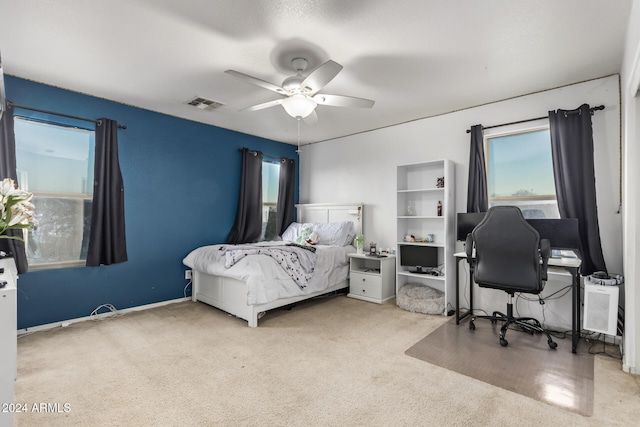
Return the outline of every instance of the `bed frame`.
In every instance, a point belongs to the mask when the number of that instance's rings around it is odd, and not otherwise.
[[[335,285],[320,291],[305,295],[276,300],[265,304],[247,305],[247,282],[232,278],[211,275],[194,270],[192,279],[193,283],[192,298],[193,302],[200,301],[222,310],[242,319],[247,320],[250,327],[257,327],[259,318],[263,312],[312,298],[321,295],[343,289],[349,286],[348,278]],[[356,204],[295,204],[297,211],[297,222],[315,222],[322,223],[346,221],[353,221],[356,232],[363,233],[363,206],[360,202]]]

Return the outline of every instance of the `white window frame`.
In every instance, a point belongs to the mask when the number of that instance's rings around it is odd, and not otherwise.
[[[490,179],[489,144],[489,139],[509,136],[536,132],[550,129],[549,121],[546,118],[522,124],[511,125],[499,128],[485,130],[483,133],[483,146],[485,158],[485,163],[487,184],[489,184]],[[492,196],[488,193],[488,206],[491,207],[494,203],[503,204],[510,202],[524,202],[547,201],[554,201],[557,207],[557,196],[554,190],[554,194],[526,196]],[[489,185],[487,185],[487,190],[489,191]]]
[[[269,209],[272,207],[277,209],[277,196],[276,198],[276,202],[266,202],[263,197],[262,210],[262,222],[264,227],[260,237],[260,241],[264,241],[266,236],[265,235],[268,219]],[[278,186],[277,191],[279,191],[279,183],[280,163],[263,159],[262,161],[263,171],[265,164],[274,165],[278,166]],[[263,179],[262,187],[263,185],[262,191],[264,192],[265,183]],[[279,238],[276,235],[274,239]]]
[[[28,173],[19,169],[18,173],[19,183],[23,189],[32,193],[35,198],[49,198],[64,199],[87,200],[93,200],[93,193],[59,192],[51,192],[32,190],[28,189]],[[60,261],[36,264],[29,263],[29,270],[44,270],[84,266],[86,265],[86,259]],[[95,143],[95,130],[66,126],[48,122],[44,122],[21,117],[15,117],[15,120],[19,120],[28,123],[33,123],[66,129],[71,129],[75,131],[91,133],[94,134],[94,145]],[[25,246],[27,249],[30,237],[29,231],[24,232]],[[93,162],[95,159],[89,159],[88,162]],[[92,151],[95,153],[95,144]]]

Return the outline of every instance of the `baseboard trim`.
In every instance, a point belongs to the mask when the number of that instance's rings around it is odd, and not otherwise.
[[[113,316],[113,312],[106,312],[95,315],[76,318],[47,324],[39,325],[33,327],[21,329],[17,331],[18,336],[35,332],[53,329],[59,327],[66,327],[72,324],[92,320],[97,320],[106,318]],[[191,301],[191,297],[186,297],[175,299],[132,307],[126,309],[118,310],[118,314],[124,314],[132,312],[145,310],[167,305],[187,301]]]

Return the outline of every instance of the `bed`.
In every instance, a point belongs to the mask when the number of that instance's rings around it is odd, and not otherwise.
[[[355,248],[347,242],[343,245],[341,240],[334,241],[327,230],[332,230],[339,224],[341,231],[350,226],[352,237],[363,232],[363,204],[297,204],[297,217],[294,225],[298,230],[312,226],[321,230],[318,244],[308,247],[298,239],[290,244],[283,241],[229,247],[229,245],[213,245],[196,248],[184,258],[183,263],[192,269],[192,300],[203,302],[247,321],[250,327],[257,327],[259,318],[267,311],[326,294],[348,288],[348,253],[355,252]],[[271,253],[279,250],[288,255],[292,251],[297,251],[294,258],[310,256],[314,258],[313,271],[300,278],[283,267],[283,262]],[[231,249],[244,255],[251,251],[251,256],[231,255]]]

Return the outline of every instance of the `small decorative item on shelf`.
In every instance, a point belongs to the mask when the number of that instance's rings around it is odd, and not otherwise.
[[[428,234],[426,240],[426,242],[431,243],[435,242],[435,235],[433,234]]]
[[[18,236],[5,235],[6,230],[17,229],[27,229],[32,227],[36,222],[34,210],[34,206],[31,202],[33,194],[19,189],[13,179],[6,178],[0,182],[0,238],[24,241],[22,237]]]
[[[361,233],[355,237],[354,241],[354,245],[356,249],[358,254],[363,254],[364,250],[364,237]]]
[[[436,187],[439,188],[444,188],[444,177],[438,177],[437,180]]]
[[[370,251],[369,249],[370,254],[377,254],[377,250],[376,246],[377,244],[373,242],[371,242],[370,245]]]
[[[407,216],[414,216],[416,215],[415,202],[413,201],[408,201],[407,204]]]
[[[437,208],[437,216],[442,216],[442,205],[441,201],[438,201]]]

